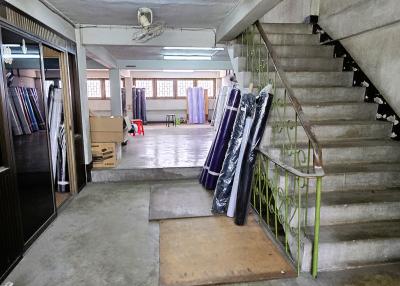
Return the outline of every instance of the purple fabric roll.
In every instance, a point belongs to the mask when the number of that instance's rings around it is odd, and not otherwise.
[[[204,92],[203,88],[195,87],[193,88],[188,88],[187,95],[188,105],[189,119],[189,123],[192,124],[201,124],[205,123],[205,119]]]
[[[198,113],[197,111],[198,117],[198,122],[196,123],[203,124],[205,123],[205,110],[204,93],[204,89],[200,87],[199,89],[198,87],[198,103],[197,107]]]
[[[188,112],[188,116],[189,124],[192,124],[193,122],[193,113],[191,112],[193,101],[193,90],[192,88],[188,88],[187,91],[187,96]]]
[[[237,110],[240,102],[241,94],[239,89],[233,88],[229,96],[222,120],[215,138],[212,146],[210,150],[200,178],[200,181],[205,188],[209,190],[214,190],[216,186],[217,180],[222,167],[223,162],[225,157],[228,145],[237,113]]]

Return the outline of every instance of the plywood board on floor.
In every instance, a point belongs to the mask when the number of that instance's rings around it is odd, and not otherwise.
[[[62,206],[70,197],[71,196],[69,192],[62,193],[60,192],[55,192],[56,203],[56,207],[58,208]]]
[[[169,220],[160,221],[160,285],[168,286],[210,285],[223,283],[246,282],[273,279],[295,277],[296,275],[293,267],[283,255],[273,242],[269,239],[252,215],[245,226],[236,226],[230,218],[220,216]]]
[[[149,211],[149,220],[156,220],[176,218],[199,217],[212,215],[211,208],[213,193],[206,190],[195,180],[191,181],[177,181],[163,184],[155,185],[151,188]]]

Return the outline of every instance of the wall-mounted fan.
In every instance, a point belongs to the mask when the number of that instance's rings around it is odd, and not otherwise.
[[[141,26],[140,31],[136,32],[133,36],[133,41],[145,42],[151,39],[160,35],[164,32],[164,25],[161,23],[153,23],[153,13],[151,9],[149,8],[139,8],[138,11],[137,16],[138,22]]]

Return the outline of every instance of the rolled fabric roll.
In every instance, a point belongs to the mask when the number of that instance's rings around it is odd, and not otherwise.
[[[240,89],[235,88],[231,92],[228,99],[223,118],[216,135],[211,149],[207,158],[206,163],[203,168],[203,173],[201,177],[201,182],[204,187],[209,190],[214,190],[216,186],[217,180],[219,176],[225,156],[229,141],[232,131],[234,122],[236,117],[241,95]]]
[[[229,201],[229,203],[227,211],[227,216],[230,217],[234,217],[236,208],[237,199],[237,195],[240,177],[242,164],[243,164],[243,159],[249,136],[250,129],[253,121],[253,118],[247,117],[249,118],[246,118],[245,128],[241,144],[240,149],[238,160],[236,167],[230,196]]]
[[[213,199],[212,212],[217,213],[223,213],[227,211],[227,209],[230,197],[237,164],[240,151],[245,130],[246,121],[252,117],[254,108],[255,96],[252,94],[244,94],[241,99],[239,106],[238,113],[236,117],[232,132],[220,174],[218,178]]]
[[[244,153],[244,157],[242,161],[241,171],[240,176],[237,196],[237,200],[235,214],[235,224],[239,225],[243,225],[246,221],[251,191],[252,182],[257,153],[256,150],[262,138],[266,125],[272,103],[273,95],[271,94],[272,86],[268,84],[260,93],[256,99],[256,105],[254,117],[246,147]]]

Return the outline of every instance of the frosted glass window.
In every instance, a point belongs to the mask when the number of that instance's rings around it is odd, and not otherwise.
[[[87,92],[88,98],[100,98],[102,97],[101,92],[101,81],[99,80],[87,80]]]
[[[192,80],[177,80],[177,96],[180,97],[186,97],[187,95],[187,89],[194,86],[194,81]]]
[[[157,97],[172,97],[174,96],[173,85],[173,80],[157,80]]]
[[[110,98],[110,80],[106,79],[105,82],[105,92],[106,98]],[[124,82],[122,79],[120,82],[120,87],[123,88],[124,86]]]
[[[105,80],[105,90],[106,98],[110,98],[110,82],[109,80]]]
[[[202,88],[208,91],[208,97],[214,97],[214,81],[212,80],[198,80],[197,82],[197,86]]]
[[[152,97],[154,96],[153,91],[153,81],[151,80],[136,80],[135,85],[138,88],[144,88],[145,90],[145,96],[148,97]]]

